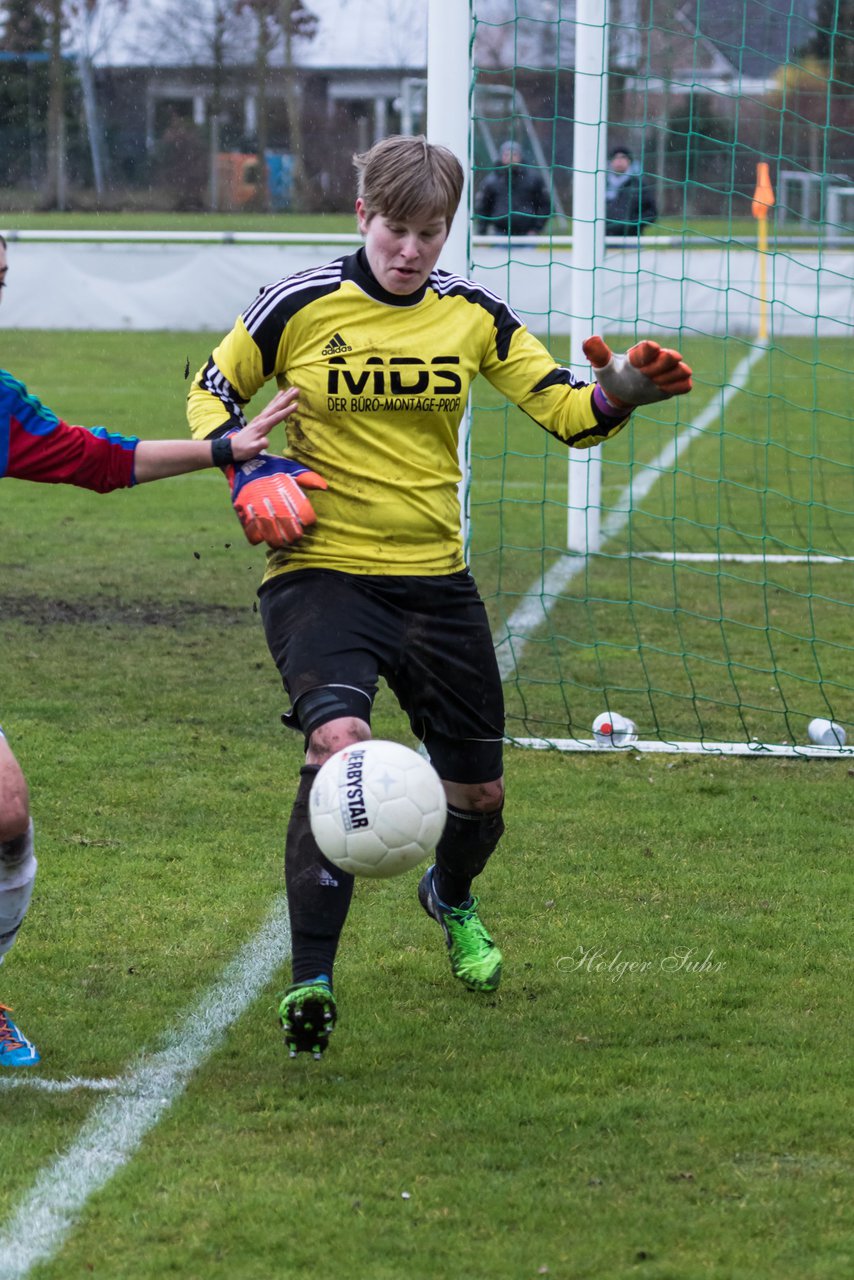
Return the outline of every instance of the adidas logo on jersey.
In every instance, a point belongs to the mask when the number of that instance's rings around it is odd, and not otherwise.
[[[321,353],[322,356],[340,355],[344,353],[352,351],[352,347],[348,345],[340,334],[336,332],[329,342],[324,348]]]

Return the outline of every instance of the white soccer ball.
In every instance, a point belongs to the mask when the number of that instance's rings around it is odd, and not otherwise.
[[[442,781],[428,760],[413,750],[394,741],[371,739],[346,747],[327,760],[316,775],[310,794],[309,813],[312,832],[323,854],[338,867],[353,874],[380,878],[394,876],[412,868],[432,854],[443,832],[448,811]]]

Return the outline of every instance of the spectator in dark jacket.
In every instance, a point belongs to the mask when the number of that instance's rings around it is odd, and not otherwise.
[[[522,149],[518,143],[508,141],[502,144],[500,155],[500,167],[487,176],[479,190],[475,202],[475,211],[480,232],[514,236],[535,234],[541,230],[551,212],[551,201],[547,186],[538,168],[522,165]]]
[[[645,226],[655,222],[658,215],[656,203],[649,186],[644,184],[639,165],[633,159],[631,152],[620,146],[612,149],[609,156],[610,167],[606,177],[606,235],[638,237]]]

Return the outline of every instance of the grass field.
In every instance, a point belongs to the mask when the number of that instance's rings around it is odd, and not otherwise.
[[[11,482],[3,484],[0,635],[5,669],[2,722],[30,780],[40,865],[35,902],[0,989],[44,1054],[34,1083],[0,1080],[5,1170],[0,1189],[0,1276],[61,1280],[352,1278],[356,1280],[629,1280],[837,1280],[854,1267],[847,1051],[851,772],[847,761],[775,761],[619,756],[591,758],[509,749],[507,835],[482,884],[484,916],[505,951],[507,976],[499,996],[480,1000],[452,982],[439,932],[415,903],[416,874],[359,887],[336,971],[342,1021],[323,1062],[286,1061],[275,1021],[276,994],[288,980],[283,926],[265,950],[252,943],[268,918],[281,921],[281,846],[301,756],[299,740],[277,722],[284,702],[253,605],[262,554],[244,542],[219,475],[201,474],[106,497]],[[183,433],[184,359],[196,368],[210,347],[210,335],[29,333],[3,334],[3,362],[68,418],[154,435]],[[381,694],[374,732],[410,740],[396,707]],[[636,430],[620,447],[647,459],[657,446]],[[715,377],[712,353],[698,351],[701,381]],[[568,600],[560,627],[570,636],[578,621]],[[487,551],[479,551],[485,588],[492,590]],[[237,956],[244,984],[224,979]],[[526,449],[540,449],[539,433],[527,425]]]

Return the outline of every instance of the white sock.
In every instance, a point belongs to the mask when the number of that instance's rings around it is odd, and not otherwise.
[[[37,867],[37,861],[34,855],[33,825],[31,820],[27,832],[21,841],[8,841],[0,844],[0,963],[13,944],[15,937],[26,914],[32,894]],[[14,853],[10,847],[14,845]]]

